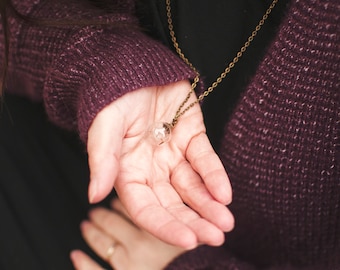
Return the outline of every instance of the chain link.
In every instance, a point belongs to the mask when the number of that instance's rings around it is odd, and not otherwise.
[[[187,107],[183,108],[188,101],[191,95],[195,89],[199,81],[200,74],[197,70],[184,54],[179,46],[174,30],[171,8],[171,0],[166,0],[166,8],[168,27],[171,39],[174,47],[177,53],[182,60],[197,74],[191,86],[191,90],[181,104],[178,109],[170,125],[173,127],[177,124],[179,118],[196,104],[203,100],[206,97],[215,89],[230,72],[246,51],[262,27],[272,11],[277,4],[278,0],[273,0],[263,16],[256,26],[247,40],[236,54],[236,55],[217,79],[213,82],[211,86],[206,89],[197,99],[197,100],[191,103]]]

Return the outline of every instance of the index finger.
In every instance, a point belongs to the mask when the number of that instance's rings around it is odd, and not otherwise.
[[[192,138],[187,148],[186,153],[186,158],[190,163],[192,167],[201,177],[210,193],[216,200],[225,205],[230,204],[232,200],[232,190],[229,178],[221,161],[218,156],[213,149],[207,136],[205,133],[200,133]]]

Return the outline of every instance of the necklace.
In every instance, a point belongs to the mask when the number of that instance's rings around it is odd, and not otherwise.
[[[179,46],[174,30],[171,9],[171,0],[165,0],[166,4],[167,19],[169,32],[174,47],[176,51],[179,56],[196,74],[191,85],[191,89],[187,95],[178,108],[171,122],[157,122],[152,125],[148,130],[151,137],[156,145],[160,145],[164,143],[169,141],[171,137],[171,132],[176,125],[180,117],[193,107],[195,105],[200,102],[212,92],[222,81],[230,72],[246,51],[262,27],[272,11],[279,0],[273,0],[272,2],[250,35],[247,40],[236,54],[236,55],[233,59],[215,81],[194,101],[185,106],[188,102],[191,95],[194,91],[196,87],[200,80],[200,75],[197,70],[184,54]]]

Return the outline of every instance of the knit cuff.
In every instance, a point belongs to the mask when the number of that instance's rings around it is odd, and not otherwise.
[[[241,261],[237,259],[223,246],[219,247],[201,246],[178,257],[165,268],[167,270],[235,270],[239,269],[246,270],[254,270],[255,268],[247,263]]]
[[[47,111],[52,120],[65,128],[78,129],[81,139],[86,143],[88,130],[93,120],[99,111],[112,102],[126,93],[140,88],[159,85],[165,85],[173,82],[195,77],[193,72],[180,59],[164,46],[148,37],[135,29],[129,29],[122,27],[102,29],[96,29],[92,27],[87,27],[82,30],[69,41],[67,47],[52,65],[48,74],[44,90],[44,97]]]

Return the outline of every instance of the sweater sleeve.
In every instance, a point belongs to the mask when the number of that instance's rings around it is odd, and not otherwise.
[[[305,266],[295,266],[287,262],[269,266],[265,266],[253,265],[249,262],[245,260],[240,256],[234,254],[225,246],[216,247],[206,246],[201,246],[193,250],[183,254],[178,257],[166,266],[165,270],[310,270],[333,269],[337,268],[328,268],[323,263]]]
[[[163,85],[176,81],[193,77],[193,73],[179,58],[158,42],[145,35],[138,27],[138,22],[134,15],[133,1],[125,0],[112,1],[111,12],[106,12],[83,1],[27,1],[14,1],[17,10],[30,18],[37,18],[38,24],[32,24],[14,16],[9,18],[11,37],[10,46],[9,69],[7,84],[7,91],[17,94],[27,96],[36,101],[43,101],[49,118],[58,125],[67,129],[78,131],[82,140],[86,142],[88,129],[97,113],[104,107],[127,92],[144,87],[156,85]],[[56,25],[38,25],[42,19]],[[88,21],[88,25],[81,27],[84,21]],[[98,27],[97,22],[106,22]],[[72,23],[75,22],[82,22],[78,25]]]
[[[255,270],[256,268],[249,264],[238,259],[234,256],[223,246],[219,247],[201,246],[178,257],[166,267],[166,270],[230,270]]]
[[[291,2],[290,8],[275,39],[247,89],[235,109],[232,120],[228,123],[220,156],[226,166],[233,188],[233,202],[230,207],[235,216],[235,229],[226,236],[226,244],[216,248],[203,246],[183,254],[168,265],[166,270],[307,270],[340,269],[339,220],[339,175],[337,150],[339,134],[339,26],[339,3],[335,0],[322,1],[314,0],[297,0]]]

